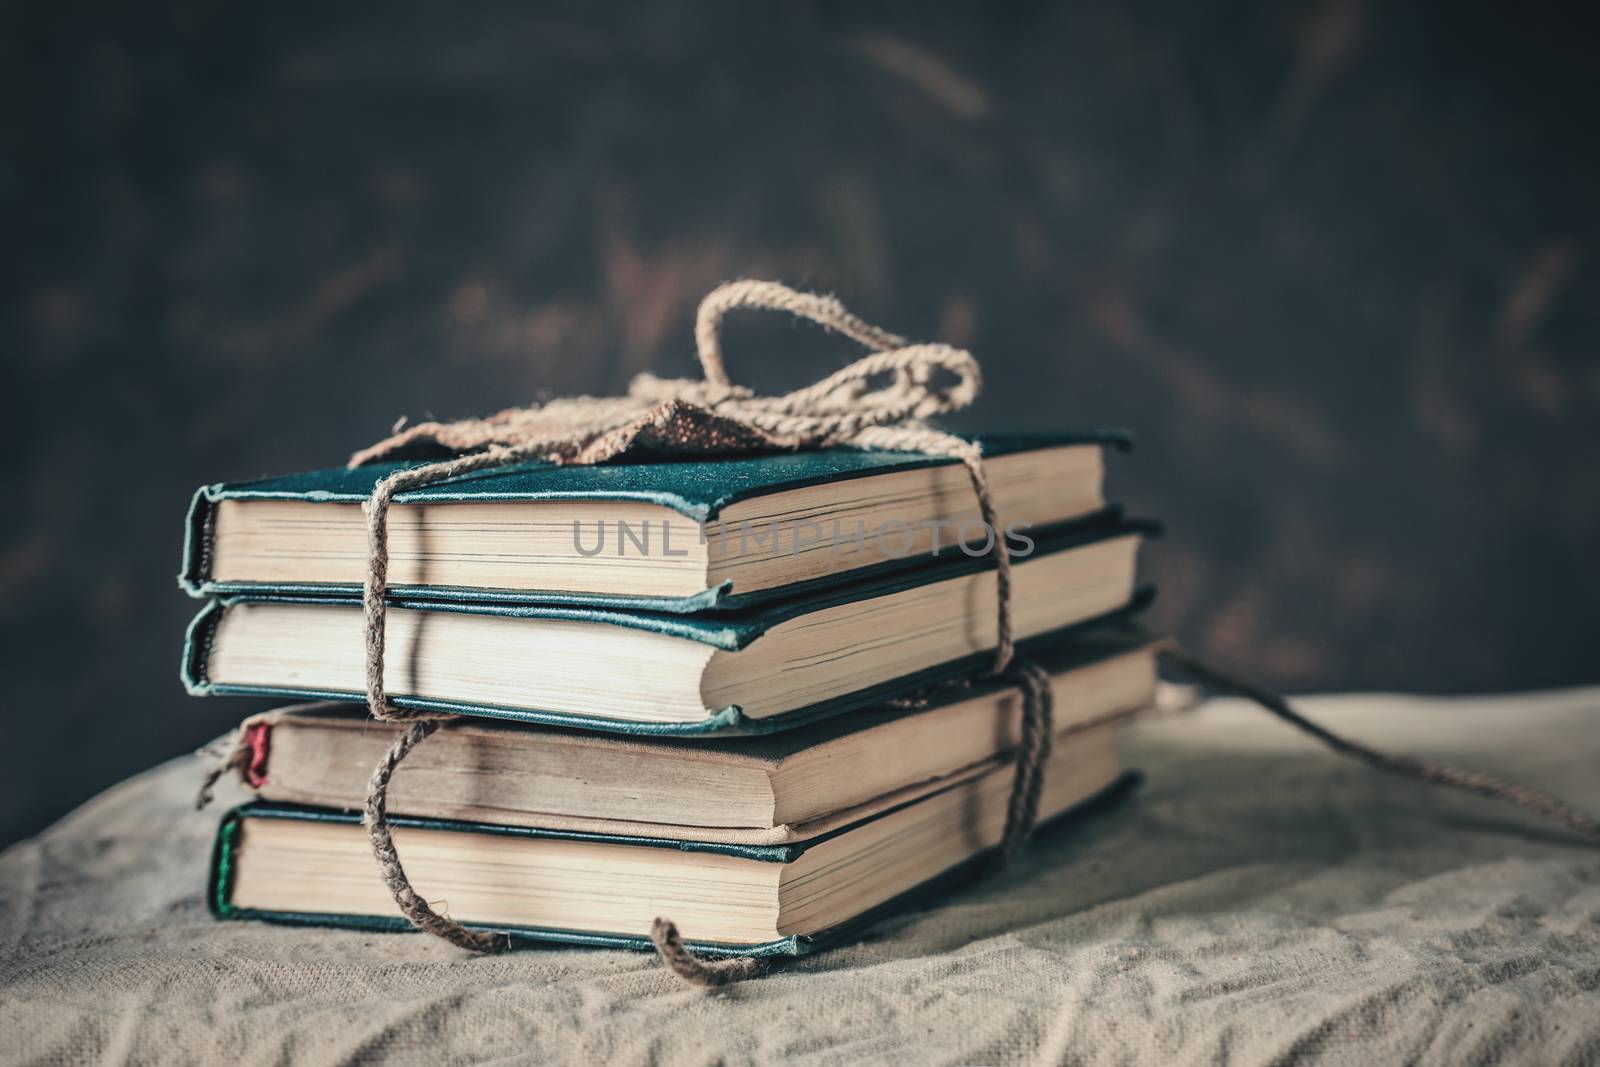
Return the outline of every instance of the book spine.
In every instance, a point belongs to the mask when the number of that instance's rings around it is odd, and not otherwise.
[[[207,602],[191,622],[186,632],[180,667],[180,679],[186,690],[191,696],[210,696],[216,691],[207,674],[207,670],[211,644],[218,624],[226,608],[224,602],[212,600]]]
[[[214,495],[218,486],[205,486],[197,490],[191,502],[187,516],[181,569],[177,577],[178,584],[188,595],[198,598],[206,596],[212,561],[214,510]]]
[[[216,919],[228,919],[237,917],[237,910],[231,904],[233,884],[234,862],[241,822],[240,809],[236,808],[224,813],[214,840],[206,897],[208,908]]]
[[[260,789],[268,783],[267,773],[272,722],[267,720],[257,720],[243,725],[244,736],[242,742],[248,755],[240,767],[240,778],[245,785],[253,789]]]

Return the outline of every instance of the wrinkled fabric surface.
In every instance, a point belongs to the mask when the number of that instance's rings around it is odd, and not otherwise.
[[[868,938],[712,996],[678,984],[647,954],[546,949],[478,959],[422,935],[378,935],[212,921],[201,898],[217,811],[191,810],[199,764],[179,759],[119,785],[0,859],[0,1061],[33,1063],[769,1063],[1001,1064],[1005,1063],[1600,1063],[1600,849],[1510,808],[1384,777],[1330,754],[1252,707],[1219,701],[1187,716],[1147,720],[1126,732],[1124,756],[1149,775],[1143,789],[1092,816],[1048,830],[1014,869],[878,926]],[[1384,696],[1312,697],[1301,705],[1318,719],[1375,743],[1503,773],[1600,808],[1600,689],[1504,698],[1436,701]]]

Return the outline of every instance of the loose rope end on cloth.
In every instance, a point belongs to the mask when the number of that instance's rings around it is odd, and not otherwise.
[[[270,712],[247,717],[229,736],[198,751],[197,756],[217,758],[217,763],[205,772],[196,796],[195,809],[202,810],[214,800],[214,791],[218,782],[231,772],[238,772],[242,778],[249,779],[253,769],[258,774],[265,760],[265,732],[268,726]],[[251,786],[260,783],[255,781],[250,781]]]
[[[1324,744],[1333,751],[1365,763],[1381,771],[1417,781],[1495,799],[1552,820],[1590,839],[1600,840],[1600,819],[1553,795],[1481,772],[1471,771],[1428,759],[1386,753],[1342,736],[1304,717],[1283,697],[1249,681],[1213,667],[1191,655],[1171,641],[1158,647],[1163,659],[1173,667],[1211,689],[1243,697]]]
[[[215,787],[224,776],[240,767],[248,754],[243,746],[235,742],[227,752],[222,755],[218,762],[204,773],[196,795],[195,810],[204,810],[215,798]],[[202,749],[196,754],[203,757],[216,755],[211,749]]]
[[[658,956],[671,972],[686,982],[709,990],[718,988],[761,974],[765,968],[761,961],[752,957],[732,957],[720,959],[708,959],[697,956],[684,945],[678,929],[670,920],[658,917],[652,924],[650,938]]]

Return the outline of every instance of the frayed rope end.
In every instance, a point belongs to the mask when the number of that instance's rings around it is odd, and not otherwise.
[[[653,922],[650,937],[658,955],[666,966],[681,980],[708,990],[719,988],[763,973],[763,963],[752,957],[731,957],[726,959],[710,960],[699,957],[686,948],[675,924],[669,920],[657,917]]]

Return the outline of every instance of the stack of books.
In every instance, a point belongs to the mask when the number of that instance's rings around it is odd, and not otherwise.
[[[386,687],[394,706],[459,714],[396,772],[388,802],[397,847],[416,891],[454,920],[514,937],[644,947],[654,918],[668,915],[701,952],[802,954],[975,863],[1002,840],[1021,729],[1021,694],[985,676],[998,638],[995,551],[1011,551],[1013,632],[1019,651],[1050,673],[1059,742],[1046,763],[1039,818],[1054,818],[1111,789],[1123,776],[1113,747],[1113,721],[1151,701],[1156,671],[1151,641],[1129,620],[1150,597],[1136,582],[1136,551],[1152,525],[1128,519],[1103,496],[1104,454],[1126,440],[1101,434],[982,440],[993,499],[1005,529],[984,525],[965,466],[942,457],[840,450],[681,462],[578,466],[528,464],[469,475],[400,495],[390,511]],[[397,929],[406,925],[377,869],[359,816],[371,772],[404,727],[366,716],[361,583],[368,559],[362,502],[394,464],[202,487],[189,516],[182,585],[208,601],[191,626],[182,671],[191,694],[270,696],[307,702],[251,719],[240,774],[258,799],[224,816],[214,855],[210,901],[217,916]]]

